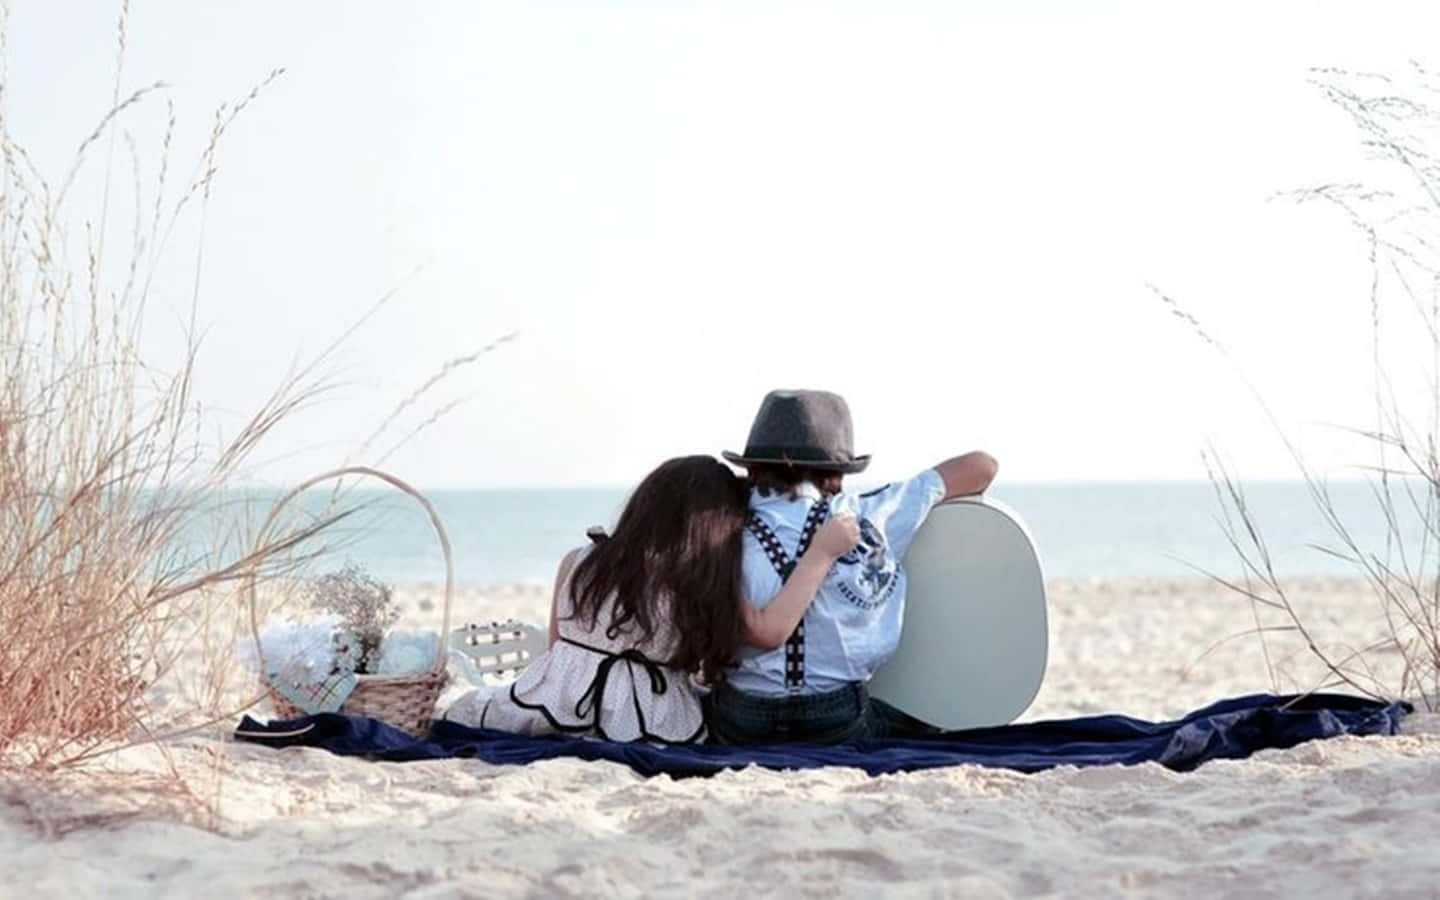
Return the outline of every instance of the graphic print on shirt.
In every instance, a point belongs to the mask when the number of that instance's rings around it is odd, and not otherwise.
[[[861,567],[854,581],[860,590],[856,590],[848,581],[841,581],[838,585],[839,592],[850,602],[864,609],[873,609],[884,603],[895,588],[898,577],[899,562],[889,551],[884,535],[868,518],[861,518],[859,522],[860,540],[854,549],[837,561],[842,564]]]

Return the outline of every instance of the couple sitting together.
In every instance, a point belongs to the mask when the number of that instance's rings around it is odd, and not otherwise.
[[[765,396],[742,454],[723,454],[746,471],[742,478],[708,455],[665,461],[635,488],[611,534],[565,556],[557,574],[549,628],[550,644],[510,686],[467,693],[445,715],[464,724],[526,734],[565,733],[622,741],[753,743],[797,742],[834,743],[868,737],[918,737],[936,729],[866,694],[866,681],[898,647],[905,603],[905,576],[899,561],[931,509],[943,499],[983,492],[995,476],[996,461],[980,451],[947,460],[910,479],[859,494],[846,492],[842,478],[865,469],[869,456],[854,456],[850,411],[841,396],[821,391],[775,391]]]

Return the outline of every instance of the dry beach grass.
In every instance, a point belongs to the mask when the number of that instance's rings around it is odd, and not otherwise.
[[[1254,620],[1243,633],[1255,637],[1270,666],[1270,642],[1273,636],[1298,637],[1324,670],[1314,687],[1338,687],[1379,698],[1406,697],[1433,711],[1440,702],[1440,250],[1435,239],[1440,227],[1440,75],[1414,61],[1400,76],[1322,68],[1312,71],[1312,84],[1354,127],[1370,165],[1362,181],[1320,184],[1284,196],[1339,212],[1360,240],[1369,264],[1368,320],[1374,416],[1370,423],[1340,426],[1358,440],[1358,469],[1367,477],[1385,536],[1377,542],[1362,541],[1332,499],[1325,473],[1316,470],[1229,350],[1186,308],[1157,289],[1160,298],[1193,333],[1231,361],[1284,445],[1328,531],[1328,539],[1312,549],[1348,564],[1370,597],[1368,613],[1383,620],[1383,629],[1347,628],[1322,639],[1274,567],[1263,521],[1249,508],[1243,484],[1213,451],[1207,458],[1223,528],[1239,563],[1239,575],[1214,579],[1250,604]]]
[[[193,258],[185,348],[177,365],[162,369],[140,355],[154,277],[174,233],[203,219],[223,134],[274,74],[238,102],[219,109],[203,152],[190,177],[174,190],[169,151],[176,120],[169,108],[156,180],[143,189],[132,139],[124,134],[137,174],[128,204],[136,215],[118,249],[108,211],[115,140],[126,111],[164,99],[164,85],[153,85],[120,99],[82,143],[59,183],[50,181],[13,135],[0,107],[0,457],[0,690],[0,818],[39,840],[56,841],[71,833],[103,834],[132,821],[221,829],[227,749],[217,738],[259,697],[253,678],[236,667],[236,637],[248,632],[250,608],[240,601],[240,581],[253,570],[274,587],[273,575],[291,572],[328,527],[347,516],[341,491],[320,511],[283,520],[255,545],[251,505],[234,489],[255,476],[254,458],[272,430],[332,387],[323,374],[332,347],[284,375],[241,424],[215,444],[207,439],[212,423],[195,391],[194,365],[201,350],[196,327],[204,255]],[[405,413],[414,413],[429,389],[497,344],[443,365],[432,379],[401,400],[361,449],[387,437]],[[77,184],[94,167],[104,168],[100,209],[84,206]],[[446,409],[419,410],[421,422],[398,440],[405,441]],[[141,769],[121,761],[128,753],[146,757]],[[113,893],[74,884],[64,892]],[[26,877],[9,884],[42,885],[47,879]]]
[[[129,197],[136,214],[129,246],[107,245],[109,189],[95,218],[72,209],[76,184],[97,155],[113,161],[117,118],[161,89],[154,85],[120,100],[117,80],[115,106],[81,144],[62,181],[51,184],[0,119],[0,406],[0,633],[0,744],[5,764],[50,767],[78,760],[107,741],[158,726],[146,707],[146,689],[167,676],[188,640],[204,641],[229,624],[222,615],[228,586],[251,559],[222,559],[179,539],[202,524],[218,491],[233,482],[270,430],[325,387],[312,366],[295,371],[258,405],[248,423],[213,449],[196,436],[202,418],[193,395],[194,335],[174,372],[158,371],[141,359],[138,349],[154,270],[178,221],[208,200],[217,142],[255,93],[217,115],[209,141],[190,179],[171,194],[168,156],[161,160],[154,196]],[[261,562],[302,535],[283,534],[257,552]],[[232,536],[221,532],[207,548],[229,548]],[[197,708],[205,708],[206,677],[194,697]],[[199,292],[201,259],[195,259],[195,291]],[[162,142],[169,147],[174,113]]]
[[[0,635],[0,769],[43,772],[74,764],[123,744],[234,717],[246,701],[236,695],[233,651],[249,612],[236,591],[243,576],[287,574],[322,547],[314,539],[349,514],[344,486],[337,485],[329,503],[286,518],[255,543],[255,505],[240,488],[263,475],[255,460],[274,430],[337,386],[327,374],[334,352],[392,293],[384,296],[323,351],[295,364],[233,427],[217,422],[195,389],[204,265],[204,223],[224,136],[281,71],[273,71],[239,99],[217,109],[198,157],[187,172],[171,159],[178,119],[164,83],[122,92],[128,4],[120,3],[112,103],[55,176],[25,150],[0,105]],[[431,390],[509,338],[445,362],[428,381],[403,397],[354,453],[380,461],[459,401],[427,407]],[[184,309],[179,357],[165,365],[141,353],[156,310]],[[163,102],[158,160],[143,160],[126,117]],[[0,74],[9,8],[0,2]]]

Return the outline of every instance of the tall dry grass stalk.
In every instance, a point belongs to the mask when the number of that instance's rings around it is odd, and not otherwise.
[[[112,101],[53,180],[26,150],[6,116],[8,5],[0,0],[0,769],[55,770],[130,742],[151,740],[175,727],[229,721],[258,696],[251,674],[238,674],[247,687],[237,694],[234,655],[237,637],[248,634],[249,607],[240,602],[240,583],[252,573],[272,579],[282,599],[288,578],[327,547],[313,539],[353,512],[345,486],[271,529],[257,548],[253,532],[265,510],[238,488],[259,449],[274,429],[334,386],[324,373],[336,350],[396,292],[386,293],[328,348],[284,378],[232,436],[216,445],[200,439],[209,420],[194,393],[206,217],[224,134],[282,71],[273,71],[240,99],[217,109],[198,157],[188,172],[172,165],[177,118],[164,83],[124,89],[129,2],[119,2]],[[444,363],[421,387],[406,396],[354,453],[379,463],[462,401],[420,408],[428,393],[513,337],[509,335]],[[165,296],[167,307],[189,307],[179,364],[159,369],[141,356],[142,337],[161,269],[180,252],[185,237],[188,297]],[[138,112],[164,104],[158,159],[143,162],[130,126]],[[379,448],[397,426],[406,429],[399,440]],[[177,775],[174,788],[190,789]]]
[[[148,367],[139,353],[146,304],[172,235],[193,216],[201,221],[213,182],[216,152],[226,130],[261,88],[219,111],[191,177],[174,189],[170,153],[176,118],[169,108],[153,195],[141,189],[138,154],[122,123],[137,106],[167,101],[160,83],[121,96],[118,71],[113,105],[81,143],[61,180],[51,182],[13,133],[4,109],[8,80],[0,78],[0,752],[5,765],[54,766],[81,759],[109,741],[153,732],[156,722],[146,692],[171,671],[191,640],[212,640],[228,587],[253,559],[220,560],[190,551],[194,529],[270,431],[326,387],[313,365],[292,374],[263,400],[245,426],[216,449],[199,440],[202,412],[192,393],[198,343],[192,338],[175,372]],[[131,150],[135,179],[130,242],[120,250],[106,240],[111,231],[113,166],[117,133]],[[334,516],[303,525],[257,552],[265,560],[325,527]],[[98,211],[76,201],[80,180],[93,166],[104,166]],[[192,309],[198,297],[203,256],[194,258]],[[122,4],[116,52],[123,58],[127,10]],[[0,5],[0,36],[8,11]]]
[[[335,524],[358,510],[344,484],[272,527],[259,547],[254,540],[267,506],[239,486],[254,476],[252,460],[276,427],[335,386],[324,374],[336,352],[396,291],[386,293],[328,348],[284,378],[231,437],[217,444],[200,439],[214,429],[194,391],[207,210],[223,136],[280,71],[273,71],[237,102],[218,108],[196,162],[187,172],[172,165],[177,118],[164,84],[122,89],[129,3],[119,2],[113,99],[54,180],[26,150],[6,114],[8,5],[0,0],[0,804],[9,804],[47,835],[150,815],[218,829],[227,753],[224,744],[162,741],[232,721],[260,696],[253,674],[235,665],[237,639],[248,639],[251,609],[242,601],[241,582],[252,573],[270,582],[270,602],[286,603],[304,566],[336,546]],[[425,406],[429,394],[515,336],[508,335],[449,361],[399,402],[345,461],[379,464],[464,399]],[[161,368],[141,356],[147,306],[189,307],[179,363]],[[164,104],[158,158],[145,163],[130,129],[137,112]],[[83,763],[136,743],[149,764],[102,777]],[[158,297],[159,270],[183,252],[189,295]]]
[[[1440,704],[1440,75],[1414,64],[1404,78],[1329,69],[1312,72],[1312,83],[1355,127],[1374,166],[1366,183],[1331,183],[1291,193],[1293,199],[1338,210],[1363,241],[1369,267],[1369,348],[1374,376],[1374,422],[1350,430],[1368,447],[1372,457],[1363,464],[1377,511],[1384,521],[1383,538],[1372,544],[1357,537],[1355,524],[1339,512],[1323,477],[1310,466],[1253,384],[1250,388],[1281,437],[1331,538],[1313,549],[1347,562],[1368,586],[1378,627],[1369,632],[1357,621],[1330,628],[1306,615],[1303,602],[1277,574],[1261,523],[1248,504],[1241,482],[1212,454],[1206,458],[1222,512],[1222,526],[1242,565],[1242,577],[1218,580],[1251,602],[1257,634],[1273,681],[1277,680],[1274,642],[1298,639],[1324,672],[1314,688],[1343,686],[1375,697],[1413,699],[1433,710]],[[1225,353],[1194,317],[1162,293],[1160,298],[1205,341]]]

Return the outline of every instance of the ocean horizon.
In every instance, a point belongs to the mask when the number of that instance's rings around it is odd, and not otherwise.
[[[1016,511],[1033,535],[1046,578],[1202,577],[1206,573],[1232,578],[1243,570],[1220,524],[1222,511],[1214,486],[1206,482],[1101,483],[999,484],[986,495]],[[565,551],[583,544],[587,527],[613,524],[629,492],[618,487],[450,489],[427,492],[451,540],[457,583],[474,584],[549,581]],[[360,509],[330,532],[323,557],[315,565],[323,571],[354,562],[387,581],[401,586],[440,582],[444,572],[437,541],[418,505],[397,491],[353,489],[346,496]],[[1283,576],[1327,576],[1360,574],[1354,564],[1316,547],[1343,549],[1302,481],[1259,481],[1243,485],[1246,499],[1264,537],[1276,572]],[[1328,487],[1334,508],[1357,544],[1371,553],[1386,553],[1386,519],[1367,481],[1334,481]],[[1411,566],[1425,536],[1424,525],[1402,490],[1397,492],[1399,529]],[[246,514],[252,521],[274,501],[270,492],[247,492]],[[317,511],[327,494],[318,490],[299,504],[306,511]],[[1434,540],[1425,547],[1433,559]]]

